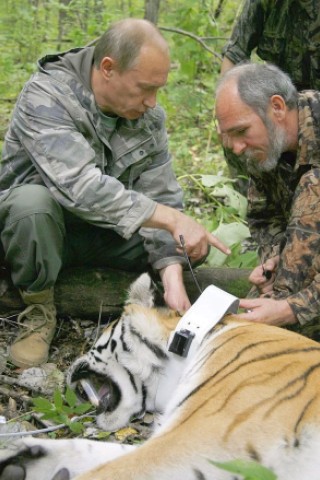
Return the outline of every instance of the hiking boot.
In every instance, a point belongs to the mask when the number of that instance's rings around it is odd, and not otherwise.
[[[53,300],[53,289],[48,289],[40,292],[32,293],[24,291],[19,291],[24,302],[28,306],[19,315],[17,319],[20,327],[20,333],[11,346],[9,360],[18,367],[27,368],[40,365],[47,362],[49,353],[50,344],[54,336],[56,325],[56,309]]]

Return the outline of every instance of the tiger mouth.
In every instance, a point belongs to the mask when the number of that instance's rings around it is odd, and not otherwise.
[[[111,378],[95,372],[89,369],[87,365],[80,365],[78,369],[73,372],[71,379],[71,385],[76,394],[78,399],[81,403],[86,402],[90,402],[97,410],[97,414],[106,413],[110,413],[116,409],[121,399],[121,393],[119,387]]]

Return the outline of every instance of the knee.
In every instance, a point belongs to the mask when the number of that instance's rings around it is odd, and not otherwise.
[[[14,189],[13,189],[7,201],[8,213],[8,219],[9,223],[14,223],[30,215],[41,214],[49,215],[55,219],[55,221],[63,223],[63,215],[61,206],[59,204],[50,193],[47,187],[40,185],[25,185]]]

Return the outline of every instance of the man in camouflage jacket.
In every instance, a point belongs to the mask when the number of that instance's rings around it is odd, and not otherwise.
[[[236,22],[229,40],[222,51],[224,56],[221,69],[222,74],[238,63],[249,60],[253,51],[263,60],[275,64],[288,74],[299,91],[306,89],[320,90],[320,0],[255,0],[246,0],[239,17]],[[240,161],[230,152],[226,152],[226,159],[233,176],[247,174]],[[240,191],[245,192],[245,181],[239,179]]]
[[[108,266],[130,270],[144,271],[148,262],[161,276],[164,287],[164,298],[168,305],[181,312],[191,306],[183,284],[182,267],[184,260],[181,250],[177,251],[180,235],[184,236],[187,251],[192,260],[199,261],[205,257],[211,243],[226,252],[226,248],[199,224],[182,213],[182,194],[173,172],[168,147],[164,113],[156,103],[157,90],[166,83],[170,62],[167,43],[153,24],[143,20],[127,19],[112,25],[94,47],[74,49],[68,52],[44,57],[38,64],[38,70],[26,84],[19,97],[5,141],[0,178],[0,206],[1,240],[6,260],[10,265],[13,281],[27,306],[18,319],[24,329],[11,347],[11,361],[22,368],[47,362],[50,343],[55,332],[56,314],[53,296],[56,279],[62,267],[74,265]]]
[[[227,72],[221,79],[217,89],[216,112],[220,134],[224,145],[236,154],[247,157],[247,166],[250,173],[248,219],[252,235],[262,249],[264,265],[254,269],[250,278],[260,293],[258,298],[241,300],[240,306],[249,311],[239,314],[239,318],[283,326],[293,325],[308,335],[316,337],[319,329],[320,303],[320,150],[320,93],[312,90],[298,93],[287,75],[276,67],[269,65],[248,64],[235,67]]]

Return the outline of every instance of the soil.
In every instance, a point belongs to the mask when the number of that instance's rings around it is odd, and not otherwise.
[[[20,386],[22,370],[14,366],[6,359],[10,345],[18,332],[17,317],[13,316],[0,319],[0,427],[14,423],[19,423],[18,431],[25,429],[35,431],[54,424],[40,420],[39,415],[32,415],[33,405],[32,399],[41,396],[53,402],[53,393],[44,391],[40,392],[35,389]],[[59,318],[57,330],[53,341],[51,345],[48,366],[53,367],[64,374],[75,359],[90,349],[104,327],[105,323],[99,326],[96,321],[68,318]],[[152,414],[147,414],[143,419],[134,421],[126,428],[114,433],[99,431],[93,416],[84,421],[85,428],[81,435],[76,435],[67,428],[60,429],[52,433],[38,434],[43,437],[69,438],[77,436],[83,436],[87,438],[102,439],[108,438],[108,440],[124,443],[138,443],[149,437],[152,428],[153,418]],[[61,391],[65,391],[65,382],[62,380],[62,387],[56,387]]]

